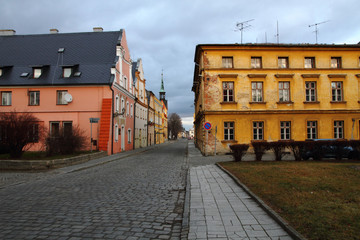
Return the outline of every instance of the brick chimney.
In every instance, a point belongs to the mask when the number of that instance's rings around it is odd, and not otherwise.
[[[95,32],[103,32],[103,28],[101,27],[94,27],[93,30]]]
[[[0,36],[11,36],[15,35],[16,31],[12,29],[3,29],[5,30],[0,30]]]
[[[58,29],[50,29],[50,33],[52,34],[56,34],[60,32],[59,31]]]

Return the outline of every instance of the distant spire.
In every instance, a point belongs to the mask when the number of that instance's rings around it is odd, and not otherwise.
[[[161,87],[160,91],[161,93],[166,91],[164,89],[163,74],[163,70],[162,69],[161,80]]]

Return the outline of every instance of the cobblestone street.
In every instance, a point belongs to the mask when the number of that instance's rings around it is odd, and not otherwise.
[[[2,174],[7,176],[5,180],[11,184],[0,189],[1,208],[0,213],[0,239],[146,239],[180,239],[181,233],[182,216],[185,192],[185,181],[187,171],[185,157],[187,142],[180,141],[175,144],[168,143],[151,149],[145,153],[139,153],[129,157],[79,171],[64,173],[59,169],[50,172]]]

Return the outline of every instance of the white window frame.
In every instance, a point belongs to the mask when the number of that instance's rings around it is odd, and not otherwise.
[[[232,121],[228,121],[230,122],[224,122],[224,140],[226,141],[230,141],[234,140],[235,128],[235,123]]]
[[[313,81],[308,81],[310,82],[305,82],[305,92],[306,102],[316,102],[317,100],[317,82]]]
[[[234,102],[234,82],[224,82],[222,83],[223,91],[223,102]]]
[[[42,74],[42,68],[33,68],[33,78],[36,79],[40,78]]]
[[[131,143],[132,138],[131,134],[132,136],[131,131],[130,127],[127,131],[128,135],[128,143]]]
[[[39,106],[40,104],[40,91],[29,91],[29,106]]]
[[[119,99],[119,95],[116,95],[115,100],[115,112],[119,113],[119,102],[120,104]]]
[[[315,57],[305,57],[304,60],[304,68],[309,69],[316,68],[315,59]]]
[[[285,69],[289,68],[289,58],[287,57],[278,57],[278,67],[281,69]]]
[[[56,98],[57,105],[68,105],[68,103],[65,99],[64,97],[66,93],[67,94],[68,91],[66,90],[57,90],[57,95],[56,93],[57,99]]]
[[[262,57],[251,57],[251,68],[261,69],[262,67]]]
[[[290,82],[286,81],[283,81],[279,82],[279,102],[290,102]]]
[[[233,57],[226,56],[228,57],[222,57],[222,67],[225,68],[233,68]]]
[[[291,138],[291,121],[280,121],[280,139],[283,140],[290,140]]]
[[[251,82],[252,100],[252,102],[263,102],[263,82]],[[258,87],[261,86],[261,88]]]
[[[12,104],[12,92],[10,91],[5,91],[1,92],[1,105],[4,106],[11,106]]]
[[[119,129],[118,124],[115,124],[114,130],[115,142],[118,142],[119,134]]]
[[[344,121],[340,121],[342,120],[338,121],[334,121],[334,139],[344,139]]]
[[[63,67],[63,78],[70,78],[72,74],[73,69],[71,68],[73,67]]]
[[[307,121],[307,139],[317,139],[318,134],[317,127],[317,121]]]
[[[254,121],[252,122],[253,128],[252,126],[253,132],[253,140],[264,140],[264,121]]]
[[[340,102],[344,101],[343,92],[343,82],[339,81],[333,81],[332,83],[331,81],[332,97],[332,102]]]

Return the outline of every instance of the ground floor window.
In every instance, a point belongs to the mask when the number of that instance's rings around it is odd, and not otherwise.
[[[224,122],[224,140],[234,140],[234,122]]]
[[[334,121],[334,138],[336,139],[340,139],[344,138],[344,121]]]
[[[289,121],[281,121],[280,124],[280,139],[283,140],[290,140],[291,138],[291,122]]]
[[[308,121],[307,124],[307,139],[315,139],[319,138],[317,136],[317,121]]]
[[[263,135],[264,133],[264,122],[260,121],[255,121],[257,122],[253,122],[253,140],[262,140],[264,139]]]

